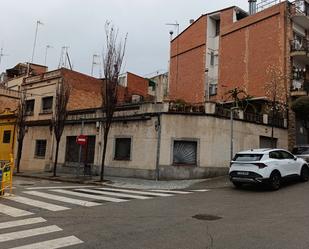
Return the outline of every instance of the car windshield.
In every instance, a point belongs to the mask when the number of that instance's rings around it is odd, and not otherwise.
[[[297,147],[293,149],[292,153],[296,155],[298,155],[309,154],[309,147]]]
[[[233,160],[234,161],[258,161],[262,158],[263,154],[236,154],[236,155]]]

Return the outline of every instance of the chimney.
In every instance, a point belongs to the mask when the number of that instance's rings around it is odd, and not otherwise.
[[[190,19],[189,22],[189,24],[193,24],[195,20],[194,19]]]
[[[248,0],[249,6],[249,15],[252,15],[256,13],[256,4],[257,0]]]

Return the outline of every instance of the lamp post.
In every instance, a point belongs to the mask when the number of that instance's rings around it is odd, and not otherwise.
[[[234,154],[233,149],[234,139],[233,128],[234,130],[233,123],[234,118],[233,120],[233,118],[234,110],[238,110],[240,108],[236,106],[237,107],[231,107],[230,112],[230,127],[231,125],[230,130],[230,158],[232,161],[233,157],[233,152]]]

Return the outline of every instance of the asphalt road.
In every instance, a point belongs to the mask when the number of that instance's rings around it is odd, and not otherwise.
[[[156,248],[165,249],[204,249],[208,248],[249,249],[260,249],[267,248],[274,249],[309,248],[309,183],[288,183],[278,191],[272,192],[262,188],[250,187],[240,190],[233,188],[226,178],[220,178],[195,185],[190,189],[210,189],[206,192],[196,192],[192,191],[188,194],[175,194],[171,196],[157,197],[146,199],[129,199],[125,202],[107,202],[89,198],[84,198],[51,191],[54,189],[27,189],[34,187],[55,187],[67,191],[73,191],[62,187],[74,184],[53,183],[53,182],[24,179],[17,181],[15,191],[16,195],[56,204],[70,208],[62,211],[52,211],[46,210],[7,199],[2,199],[0,203],[33,213],[31,216],[13,217],[0,213],[0,248],[4,249],[51,240],[64,237],[73,237],[81,243],[65,248],[148,249]],[[63,230],[20,239],[16,238],[6,242],[2,240],[7,234],[8,238],[20,230],[35,229],[41,227],[41,223],[1,229],[1,223],[6,222],[27,219],[31,217],[40,217],[46,220],[44,226],[55,226]],[[100,202],[101,205],[89,207],[66,204],[53,200],[49,200],[36,196],[27,195],[24,191],[35,191],[86,200],[90,202]],[[36,248],[43,249],[42,245]]]

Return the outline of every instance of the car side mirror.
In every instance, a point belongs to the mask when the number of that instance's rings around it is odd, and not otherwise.
[[[296,155],[295,157],[294,155],[294,161],[298,160],[297,159]]]

